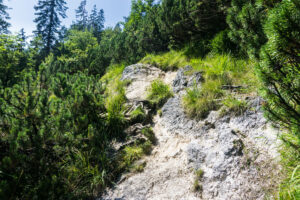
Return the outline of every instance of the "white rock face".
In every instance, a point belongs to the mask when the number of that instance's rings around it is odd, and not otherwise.
[[[150,156],[143,159],[148,163],[143,172],[135,174],[125,174],[115,188],[108,191],[101,199],[111,200],[116,199],[141,200],[145,199],[160,200],[202,199],[221,200],[227,200],[264,199],[266,191],[275,184],[273,179],[279,171],[277,147],[279,143],[277,137],[278,131],[270,127],[260,110],[260,98],[254,97],[249,99],[250,108],[241,116],[236,117],[226,116],[219,119],[217,111],[212,111],[207,119],[200,121],[192,120],[186,117],[181,104],[182,86],[187,84],[177,84],[185,81],[180,80],[180,75],[176,75],[176,83],[180,88],[173,98],[169,99],[162,109],[162,117],[155,116],[153,129],[157,138],[158,142]],[[127,89],[127,99],[145,99],[145,91],[154,79],[160,78],[170,82],[175,79],[176,73],[165,73],[158,69],[147,65],[134,65],[126,68],[123,75],[123,79],[132,80],[131,84]],[[193,186],[195,179],[195,172],[198,168],[204,171],[203,176],[199,182],[202,186],[202,192],[193,192]]]
[[[131,81],[131,83],[126,89],[126,95],[129,101],[130,100],[145,100],[147,96],[147,90],[153,81],[157,79],[166,79],[166,82],[170,82],[170,78],[172,80],[174,79],[171,77],[176,75],[176,73],[165,73],[159,69],[155,67],[153,67],[149,65],[140,64],[137,64],[126,67],[124,70],[121,80],[126,80]]]

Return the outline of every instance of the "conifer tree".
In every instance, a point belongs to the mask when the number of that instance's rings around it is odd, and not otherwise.
[[[297,1],[284,0],[271,11],[268,17],[264,28],[268,41],[262,50],[261,56],[262,60],[258,69],[259,75],[264,84],[262,94],[266,101],[264,108],[269,119],[280,123],[300,137],[300,31],[300,3]]]
[[[261,48],[267,40],[265,35],[263,31],[263,24],[266,19],[268,11],[269,10],[274,7],[276,3],[282,0],[274,0],[270,1],[266,0],[232,0],[231,6],[228,10],[227,18],[226,20],[228,25],[230,29],[229,33],[229,37],[234,43],[238,45],[241,52],[251,58],[259,58],[259,53]]]
[[[7,22],[8,18],[9,20],[10,18],[7,12],[8,7],[5,4],[4,6],[3,0],[0,0],[0,34],[6,33],[10,32],[8,31],[8,27],[10,26],[10,23]]]
[[[53,47],[54,43],[57,38],[57,36],[61,22],[60,18],[66,18],[66,11],[67,9],[65,0],[39,0],[38,5],[34,7],[36,11],[35,15],[37,16],[34,21],[38,24],[37,25],[35,33],[41,37],[44,43],[46,56],[47,55],[48,55]]]
[[[23,51],[26,45],[26,40],[27,38],[23,27],[19,32],[18,34],[18,38],[22,41],[20,42],[21,46],[21,48]]]
[[[88,20],[88,13],[86,9],[86,6],[87,2],[88,1],[85,0],[81,1],[81,2],[78,8],[78,9],[75,10],[76,14],[76,20],[77,18],[76,27],[80,30],[85,30],[83,29],[87,28]]]
[[[99,13],[95,4],[94,6],[89,17],[89,28],[93,33],[96,38],[97,36],[98,41],[100,41],[100,35],[104,28],[105,17],[104,16],[104,10],[102,9],[99,10]]]

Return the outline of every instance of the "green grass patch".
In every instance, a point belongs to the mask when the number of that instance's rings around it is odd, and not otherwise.
[[[210,81],[204,83],[201,89],[196,86],[190,89],[188,89],[186,95],[183,96],[183,106],[187,115],[192,118],[195,118],[199,120],[202,119],[206,118],[210,111],[219,109],[220,105],[218,99],[222,97],[224,95],[222,90],[220,88],[220,84],[218,81],[214,81],[210,80]]]
[[[283,200],[296,200],[300,199],[300,144],[300,138],[290,133],[284,133],[282,136],[283,141],[283,145],[284,145],[281,150],[281,162],[283,169],[283,171],[282,169],[284,179],[281,183],[280,185],[278,194],[276,199]]]
[[[149,100],[152,105],[158,107],[163,105],[169,98],[173,96],[173,94],[171,91],[169,86],[162,81],[160,80],[156,80],[154,81],[153,81],[148,91],[147,100]]]
[[[184,51],[171,51],[166,53],[160,54],[149,54],[140,61],[142,63],[150,64],[155,66],[165,71],[174,70],[189,64],[188,60],[185,58],[188,58],[184,55]]]
[[[223,106],[224,105],[220,111],[219,116],[222,117],[226,115],[231,114],[235,116],[238,116],[242,114],[247,110],[248,106],[246,101],[237,99],[235,97],[231,96],[227,96],[222,102]]]
[[[121,76],[124,69],[126,65],[114,65],[109,67],[107,72],[100,80],[105,86],[105,107],[107,111],[107,118],[108,132],[110,137],[126,137],[122,134],[125,127],[125,116],[124,116],[126,99],[125,92],[126,81],[120,81]]]
[[[161,117],[162,117],[162,113],[163,114],[161,109],[160,108],[157,112],[157,114]]]
[[[104,83],[107,83],[108,84],[113,81],[117,79],[120,79],[125,68],[125,65],[124,64],[120,64],[118,65],[113,65],[109,66],[104,76],[102,76],[100,80]]]
[[[202,184],[200,183],[203,177],[204,173],[205,172],[201,169],[199,169],[195,171],[195,175],[196,175],[194,182],[193,187],[194,192],[202,192],[203,188]]]
[[[165,71],[172,70],[184,67],[188,65],[192,66],[194,70],[188,73],[192,73],[196,71],[203,71],[205,80],[212,79],[214,80],[217,79],[224,85],[238,85],[247,86],[247,90],[243,92],[248,93],[254,91],[256,91],[258,80],[254,72],[254,67],[256,64],[256,62],[250,60],[246,60],[240,59],[235,58],[229,54],[209,54],[204,58],[198,57],[200,58],[186,56],[185,51],[170,51],[170,52],[159,54],[149,54],[143,59],[139,62],[144,63],[151,64]]]
[[[125,147],[125,148],[122,153],[121,157],[117,158],[119,159],[119,167],[120,171],[128,171],[132,169],[135,171],[134,168],[137,167],[138,164],[134,164],[135,162],[139,160],[145,155],[150,155],[152,150],[152,147],[153,145],[151,141],[147,141],[141,144],[130,146]]]
[[[132,171],[135,172],[139,172],[139,173],[144,171],[144,169],[146,166],[146,162],[141,162],[143,163],[136,164],[134,165]]]
[[[135,161],[140,159],[144,154],[143,148],[140,146],[129,146],[125,148],[124,151],[123,161],[123,165],[127,168],[131,167],[131,166]]]
[[[194,182],[193,187],[193,191],[196,192],[202,192],[203,188],[204,187],[200,184],[198,179],[197,178]]]
[[[156,142],[156,138],[152,128],[143,128],[142,131],[141,131],[144,136],[146,136],[149,141],[151,141],[152,144],[155,144]]]
[[[130,117],[132,122],[137,122],[135,123],[142,122],[146,119],[146,115],[144,109],[140,106],[138,106],[135,110],[130,113]]]
[[[204,171],[201,169],[199,169],[195,171],[196,177],[198,179],[202,179],[204,174]]]
[[[164,70],[172,70],[189,65],[193,67],[193,70],[189,71],[187,75],[193,74],[195,72],[199,71],[203,72],[204,82],[201,89],[196,86],[187,90],[187,94],[183,98],[183,105],[188,116],[199,119],[205,118],[211,110],[216,110],[220,108],[222,104],[222,101],[226,93],[221,88],[226,85],[242,86],[242,89],[237,91],[242,94],[246,93],[248,94],[256,91],[258,87],[258,81],[255,75],[254,70],[255,62],[248,60],[237,59],[228,54],[219,55],[217,54],[210,54],[203,58],[194,58],[187,57],[183,51],[171,51],[167,53],[156,55],[150,54],[145,57],[141,62],[154,65]],[[242,112],[246,106],[244,102],[235,101],[231,104],[225,101],[223,103],[227,106],[229,110],[237,114]],[[158,99],[157,97],[152,99]]]

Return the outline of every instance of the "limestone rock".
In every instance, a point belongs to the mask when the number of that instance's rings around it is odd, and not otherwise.
[[[197,121],[189,118],[185,115],[182,105],[182,97],[187,87],[192,87],[195,83],[200,87],[202,79],[202,73],[197,73],[187,77],[186,72],[192,68],[188,66],[183,69],[179,69],[173,82],[175,96],[169,99],[162,108],[162,113],[161,117],[155,115],[153,127],[154,132],[158,141],[150,156],[145,158],[147,163],[143,172],[136,174],[125,174],[119,183],[99,199],[112,200],[120,199],[149,200],[179,200],[183,199],[236,200],[244,199],[251,200],[263,200],[267,189],[272,185],[272,176],[276,178],[276,174],[279,170],[277,147],[280,143],[277,137],[278,130],[271,127],[264,118],[261,109],[261,99],[257,97],[250,97],[246,99],[250,107],[242,116],[224,116],[220,119],[218,111],[212,111],[205,120]],[[127,97],[144,100],[143,90],[139,89],[141,84],[149,83],[158,77],[164,78],[168,75],[150,66],[134,65],[125,69],[123,79],[132,80],[138,88],[139,92],[134,93],[136,88],[127,88]],[[199,183],[202,187],[202,193],[192,191],[195,178],[195,170],[202,169],[204,173]]]

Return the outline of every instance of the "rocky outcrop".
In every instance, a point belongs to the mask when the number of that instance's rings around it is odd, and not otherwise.
[[[131,83],[126,89],[126,95],[129,100],[133,100],[136,101],[141,100],[145,100],[147,96],[147,92],[146,91],[153,81],[157,79],[169,79],[170,77],[166,75],[166,73],[157,68],[150,65],[142,64],[136,64],[126,67],[124,70],[121,80],[125,80],[131,82]]]
[[[195,72],[190,76],[185,74],[193,70],[194,69],[190,66],[186,66],[186,67],[179,69],[175,78],[172,84],[174,93],[177,93],[185,89],[187,88],[185,87],[190,87],[195,85],[199,85],[202,80],[203,82],[203,77],[201,72]]]
[[[189,66],[179,70],[176,76],[163,72],[156,68],[152,74],[147,70],[153,70],[153,67],[138,65],[140,67],[146,67],[146,69],[137,69],[132,66],[124,71],[123,78],[131,80],[136,90],[144,91],[143,80],[149,81],[157,77],[163,79],[173,77],[172,83],[175,94],[162,108],[161,117],[155,115],[153,129],[158,141],[151,155],[143,159],[147,164],[143,172],[136,174],[126,174],[116,186],[108,191],[102,198],[107,200],[118,199],[151,199],[155,200],[172,199],[201,199],[224,200],[257,199],[264,199],[267,191],[275,185],[274,178],[279,169],[277,147],[279,143],[277,137],[278,130],[272,128],[264,118],[260,109],[261,99],[257,97],[246,97],[250,108],[240,116],[228,116],[219,117],[219,111],[212,111],[205,120],[198,121],[188,118],[184,113],[181,100],[186,88],[194,85],[201,86],[202,73],[192,73],[188,77]],[[193,185],[196,177],[195,171],[201,169],[204,173],[199,183],[202,189],[197,192],[193,192]],[[127,89],[127,94],[133,99],[145,98],[141,93],[132,93],[133,89]],[[148,73],[151,78],[146,78]]]

